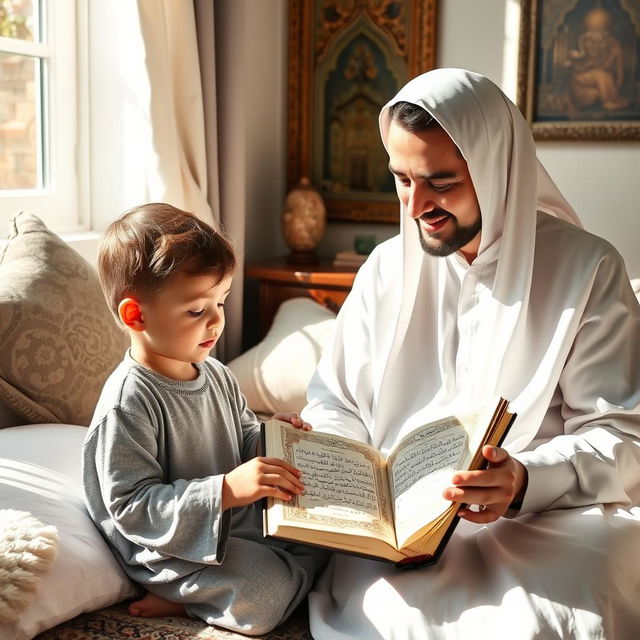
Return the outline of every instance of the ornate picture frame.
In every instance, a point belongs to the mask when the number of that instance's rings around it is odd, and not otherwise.
[[[540,140],[640,140],[640,0],[550,0],[522,0],[519,49],[517,102],[532,130],[534,138]]]
[[[435,66],[436,38],[436,0],[289,0],[288,187],[293,188],[304,178],[308,178],[324,197],[329,220],[375,223],[399,223],[399,208],[392,177],[387,168],[388,159],[380,140],[377,123],[379,111],[407,80]]]

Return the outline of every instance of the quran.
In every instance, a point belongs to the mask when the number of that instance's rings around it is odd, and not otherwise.
[[[419,427],[400,440],[389,452],[387,457],[371,445],[333,434],[295,429],[290,424],[272,419],[262,426],[263,453],[267,456],[283,459],[299,469],[305,490],[288,501],[272,498],[264,499],[264,535],[396,563],[399,567],[416,567],[437,562],[459,520],[457,513],[462,505],[445,499],[441,493],[450,485],[453,471],[481,469],[487,463],[481,452],[483,445],[499,446],[515,418],[508,410],[508,402],[502,398],[490,405],[467,415],[444,418]]]

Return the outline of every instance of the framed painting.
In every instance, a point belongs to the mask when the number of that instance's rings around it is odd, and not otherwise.
[[[288,187],[293,188],[305,177],[321,192],[326,204],[328,219],[372,223],[399,223],[399,209],[392,177],[388,170],[388,158],[379,137],[378,116],[382,107],[410,78],[435,67],[436,0],[289,0],[288,170]]]
[[[532,129],[535,139],[640,140],[640,0],[522,0],[518,74],[518,103]]]

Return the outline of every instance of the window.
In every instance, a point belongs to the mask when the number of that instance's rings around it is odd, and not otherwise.
[[[79,126],[78,109],[81,93],[78,89],[77,37],[79,32],[75,0],[0,0],[0,232],[5,235],[10,217],[19,209],[29,209],[58,231],[82,229],[87,219],[80,216],[80,198],[78,167],[82,166],[78,136]]]

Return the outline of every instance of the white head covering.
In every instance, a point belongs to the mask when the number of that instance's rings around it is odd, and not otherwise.
[[[390,124],[390,106],[401,101],[416,104],[430,113],[454,141],[467,163],[477,196],[482,218],[481,244],[473,268],[497,262],[490,304],[484,308],[480,332],[474,339],[484,346],[484,355],[468,366],[475,368],[477,398],[503,395],[510,399],[522,391],[522,382],[528,376],[511,376],[513,369],[506,361],[509,354],[514,353],[521,358],[526,320],[535,246],[537,211],[544,211],[580,226],[580,221],[537,159],[532,135],[520,112],[495,84],[481,75],[459,69],[437,69],[412,79],[383,109],[379,119],[382,138],[385,145]],[[416,362],[425,357],[415,339],[406,339],[411,327],[437,327],[437,339],[442,340],[445,333],[451,330],[441,307],[438,270],[443,268],[443,259],[427,255],[420,246],[415,223],[403,208],[401,215],[403,275],[402,294],[396,329],[379,389],[377,425],[385,429],[398,416],[385,415],[385,407],[397,405],[387,394],[396,394],[401,390],[396,385],[407,376],[407,362]],[[439,362],[441,376],[453,363]],[[452,399],[435,398],[433,403],[447,405]],[[422,359],[426,376],[430,367]]]

